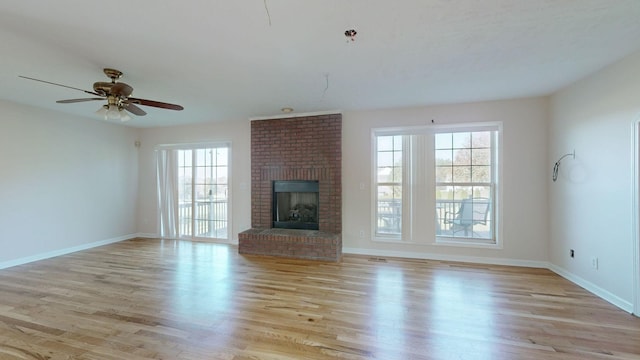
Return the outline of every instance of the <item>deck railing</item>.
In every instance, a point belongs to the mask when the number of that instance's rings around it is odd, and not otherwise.
[[[377,223],[377,231],[381,234],[395,234],[399,235],[401,233],[402,215],[402,204],[400,200],[393,199],[391,200],[382,200],[378,201]],[[460,232],[455,229],[452,221],[460,210],[463,200],[436,200],[436,206],[435,221],[437,235],[452,236],[465,236],[464,232]],[[473,237],[491,237],[491,232],[490,225],[484,226],[474,225],[474,232]]]
[[[184,236],[219,238],[227,238],[228,224],[228,216],[227,212],[228,208],[228,203],[226,199],[224,200],[208,200],[196,201],[192,204],[191,202],[184,202],[179,204],[179,218],[180,230],[179,235]],[[192,225],[194,229],[195,234],[192,234]],[[191,214],[195,208],[195,215]]]

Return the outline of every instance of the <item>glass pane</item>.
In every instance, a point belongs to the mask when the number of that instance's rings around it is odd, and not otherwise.
[[[453,200],[453,187],[447,186],[437,186],[435,195],[436,201],[435,205],[436,217],[436,234],[441,235],[446,234],[449,229],[457,208],[455,203]]]
[[[389,200],[393,198],[393,186],[386,186],[380,185],[382,186],[378,186],[378,192],[377,194],[378,202],[385,200]]]
[[[377,150],[380,151],[389,151],[393,150],[393,137],[391,136],[378,136],[377,139]]]
[[[217,169],[216,167],[215,183],[222,184],[227,184],[228,182],[228,168],[226,167],[218,167]]]
[[[441,133],[439,134],[435,134],[435,149],[451,149],[452,147],[452,134],[450,133]]]
[[[184,167],[191,167],[192,163],[192,151],[190,150],[178,150],[178,156],[179,166]]]
[[[492,198],[491,193],[491,187],[489,186],[473,186],[473,197],[476,198],[483,198],[490,199]]]
[[[203,219],[197,219],[194,221],[195,229],[195,236],[198,237],[206,237],[208,232],[208,221],[207,221]]]
[[[471,133],[467,132],[462,132],[460,133],[454,133],[452,134],[453,138],[453,148],[470,148],[471,146]]]
[[[383,152],[378,152],[377,157],[377,163],[378,167],[389,167],[394,165],[393,152],[389,152],[385,151]]]
[[[453,161],[455,165],[471,165],[471,151],[468,149],[459,149],[453,151],[453,157],[454,157]]]
[[[196,151],[195,149],[196,155],[196,166],[205,166],[206,164],[206,149],[197,149]]]
[[[402,186],[396,185],[389,185],[387,186],[378,186],[378,201],[401,200],[402,196]]]
[[[185,166],[184,161],[185,163],[184,156],[184,151],[177,150],[177,155],[176,155],[178,163],[178,167],[180,168]]]
[[[481,239],[489,239],[493,238],[492,231],[491,222],[492,221],[488,220],[486,222],[473,224],[472,229],[473,230],[468,233],[469,237]]]
[[[453,167],[449,166],[437,166],[436,169],[436,182],[451,182],[453,179]]]
[[[226,200],[228,197],[228,186],[224,185],[217,185],[216,187],[215,185],[214,199],[221,200]]]
[[[393,165],[396,166],[402,166],[402,155],[403,155],[402,151],[395,151],[393,154]]]
[[[401,202],[397,200],[389,200],[387,201],[378,201],[377,214],[377,232],[387,234],[401,234]]]
[[[211,190],[210,186],[206,186],[201,184],[199,185],[195,185],[195,191],[196,201],[200,201],[205,200],[208,198],[209,190]]]
[[[472,181],[475,182],[487,182],[485,183],[491,182],[491,167],[489,166],[473,166],[472,169]]]
[[[453,166],[453,182],[459,183],[462,182],[471,182],[471,166]]]
[[[179,201],[183,202],[184,201],[190,201],[191,199],[192,192],[191,191],[191,184],[189,183],[179,187]]]
[[[179,223],[178,236],[190,236],[191,234],[192,215],[191,212],[191,203],[181,203],[179,206]]]
[[[215,164],[219,166],[227,166],[228,164],[228,149],[226,148],[217,148],[216,151],[216,162]]]
[[[394,167],[392,172],[393,178],[393,182],[396,183],[401,183],[402,181],[402,168],[400,167]]]
[[[453,190],[453,200],[458,201],[472,197],[473,194],[471,186],[455,186]]]
[[[396,186],[393,186],[393,199],[398,202],[401,202],[402,198],[402,186],[398,185],[394,185]]]
[[[453,200],[453,187],[449,186],[436,186],[436,200],[440,201],[441,200]]]
[[[453,163],[453,154],[451,150],[447,149],[448,150],[436,150],[435,153],[435,161],[436,165],[452,165]]]
[[[393,137],[393,147],[394,151],[401,151],[403,147],[402,142],[403,144],[403,136],[397,135]]]
[[[380,183],[388,183],[393,181],[393,168],[389,167],[381,167],[377,169],[378,176],[377,177],[377,182]]]
[[[480,132],[473,132],[472,135],[472,143],[471,143],[473,148],[489,148],[491,143],[491,132],[487,131],[484,131]]]
[[[475,165],[491,165],[491,150],[489,149],[473,149],[472,152],[472,164]]]
[[[195,170],[196,174],[195,183],[198,184],[205,184],[208,176],[207,172],[211,170],[209,168],[201,167],[197,167]]]
[[[214,163],[216,158],[216,153],[215,149],[206,149],[205,160],[205,165],[209,167],[213,166]]]

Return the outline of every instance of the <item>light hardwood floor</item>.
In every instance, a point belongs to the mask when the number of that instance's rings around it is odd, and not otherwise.
[[[339,264],[237,255],[237,247],[199,242],[136,239],[21,266],[0,270],[0,359],[344,359],[640,359],[640,320],[622,311],[547,270],[392,258],[382,259],[348,255]]]

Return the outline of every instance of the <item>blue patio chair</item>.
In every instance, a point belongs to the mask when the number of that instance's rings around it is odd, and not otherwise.
[[[464,230],[464,235],[468,237],[470,228],[473,234],[473,225],[480,224],[486,225],[489,211],[490,209],[490,200],[487,198],[469,198],[462,200],[460,207],[457,212],[453,215],[451,219],[446,219],[447,215],[445,213],[445,223],[451,224],[451,229],[453,234],[460,230]]]

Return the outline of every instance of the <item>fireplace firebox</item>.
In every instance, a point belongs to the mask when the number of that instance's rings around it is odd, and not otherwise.
[[[273,181],[273,228],[316,230],[320,229],[318,219],[319,185],[318,181],[295,180],[293,181]]]

